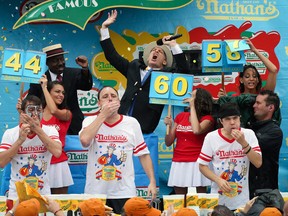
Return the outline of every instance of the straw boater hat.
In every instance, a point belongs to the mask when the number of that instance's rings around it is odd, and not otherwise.
[[[69,52],[65,51],[64,51],[61,44],[56,44],[54,45],[48,46],[43,48],[42,51],[46,53],[47,55],[46,59],[47,58],[53,57],[55,56],[65,54]]]
[[[156,47],[156,46],[161,48],[164,52],[166,56],[167,65],[165,66],[170,67],[171,67],[173,63],[173,56],[168,46],[166,45],[160,45],[162,46],[157,45],[155,41],[150,43],[145,47],[143,55],[143,60],[146,66],[148,65],[148,64],[147,60],[150,53],[153,48]]]

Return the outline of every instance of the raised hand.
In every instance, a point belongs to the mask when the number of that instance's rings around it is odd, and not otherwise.
[[[117,15],[117,10],[115,9],[116,10],[112,10],[109,14],[108,12],[108,17],[102,24],[102,29],[108,28],[108,27],[116,21]]]
[[[76,63],[83,68],[88,68],[88,60],[86,56],[80,55],[82,56],[78,56],[75,60]]]
[[[42,89],[47,87],[47,85],[48,81],[46,76],[44,73],[41,78],[39,80],[40,86],[41,84]]]

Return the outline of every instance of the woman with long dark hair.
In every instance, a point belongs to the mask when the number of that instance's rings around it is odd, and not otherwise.
[[[73,181],[72,177],[68,163],[68,158],[64,150],[65,142],[65,138],[72,118],[72,114],[70,110],[66,106],[65,99],[65,95],[64,88],[61,82],[57,81],[48,82],[45,74],[40,79],[41,85],[45,99],[43,102],[43,109],[44,107],[43,117],[41,123],[45,125],[50,125],[56,127],[59,133],[59,137],[62,143],[62,152],[61,157],[57,158],[53,156],[51,160],[51,164],[49,173],[50,175],[50,185],[52,194],[68,194],[68,186],[73,185]]]
[[[198,88],[192,92],[191,97],[184,100],[184,102],[189,104],[190,112],[182,112],[177,115],[174,121],[169,117],[165,117],[164,122],[165,124],[170,126],[171,129],[165,137],[165,144],[170,147],[176,139],[176,146],[174,150],[171,168],[168,182],[168,186],[174,187],[175,194],[187,194],[188,187],[195,187],[198,193],[206,193],[206,186],[211,185],[210,181],[200,173],[199,166],[196,162],[200,153],[203,143],[205,135],[213,129],[214,125],[214,119],[211,114],[212,112],[212,97],[210,93],[204,89]]]

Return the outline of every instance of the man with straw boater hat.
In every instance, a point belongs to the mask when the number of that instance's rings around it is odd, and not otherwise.
[[[185,56],[179,45],[173,40],[169,41],[171,36],[165,36],[162,40],[163,45],[159,45],[154,41],[146,46],[143,55],[143,61],[136,59],[130,62],[117,53],[110,38],[108,27],[117,20],[117,11],[113,10],[108,14],[108,18],[103,22],[100,30],[101,38],[101,42],[100,42],[106,58],[119,72],[127,78],[127,85],[126,90],[121,100],[121,105],[119,111],[120,114],[127,114],[137,119],[141,125],[141,129],[144,134],[148,134],[153,133],[159,122],[164,105],[158,104],[149,104],[149,93],[151,77],[151,70],[156,71],[183,73],[188,73],[189,69]],[[173,56],[175,60],[177,68],[173,68]]]
[[[66,102],[68,106],[72,113],[72,120],[69,128],[67,134],[73,135],[77,135],[81,128],[84,116],[80,109],[78,102],[77,94],[77,90],[89,91],[92,87],[93,82],[91,74],[89,70],[88,64],[88,60],[86,56],[78,56],[75,60],[78,65],[81,66],[81,69],[75,68],[69,68],[65,66],[65,61],[64,54],[69,52],[64,51],[60,43],[43,48],[43,50],[47,55],[46,65],[48,66],[48,70],[44,73],[47,76],[48,82],[51,81],[57,80],[62,82],[64,86]],[[43,92],[41,88],[40,84],[32,84],[31,82],[30,87],[28,94],[31,95],[35,95],[43,99]]]

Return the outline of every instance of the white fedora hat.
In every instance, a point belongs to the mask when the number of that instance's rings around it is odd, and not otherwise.
[[[171,67],[173,63],[173,56],[171,52],[171,51],[167,45],[157,45],[155,41],[154,41],[150,43],[145,47],[143,54],[143,60],[146,66],[148,66],[148,60],[147,60],[151,51],[154,47],[160,47],[164,52],[166,56],[166,60],[167,64],[166,65],[167,67]]]
[[[43,48],[43,49],[41,50],[47,54],[47,58],[49,58],[55,56],[65,54],[69,52],[65,51],[64,51],[61,44],[54,44],[56,45],[51,45]]]

